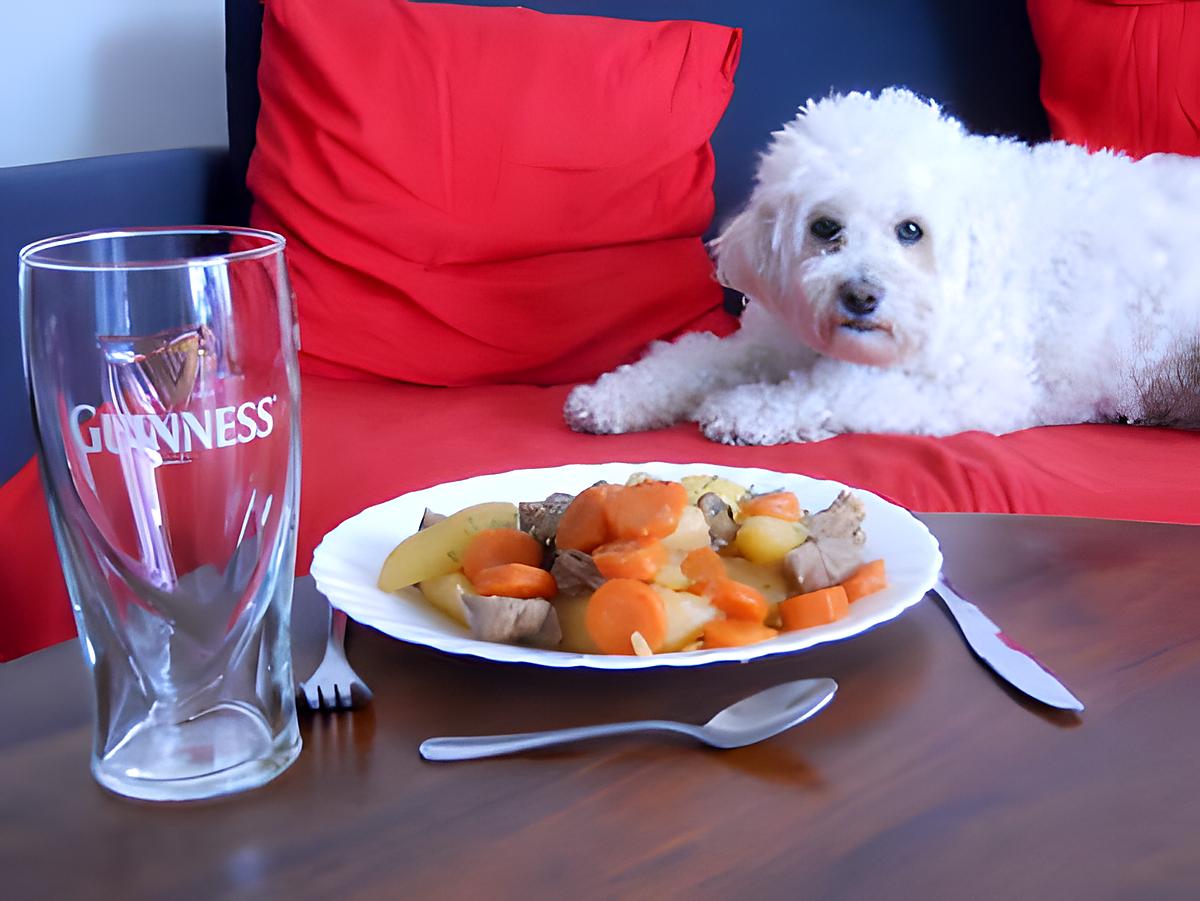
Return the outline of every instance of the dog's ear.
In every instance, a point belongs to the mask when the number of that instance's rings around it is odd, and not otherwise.
[[[753,294],[750,287],[751,277],[761,263],[756,246],[758,242],[757,211],[752,205],[740,213],[727,224],[716,238],[709,242],[709,248],[715,259],[717,280],[723,285],[747,295]]]
[[[709,245],[717,263],[717,277],[721,284],[739,291],[748,297],[761,299],[771,282],[778,280],[782,274],[778,270],[792,258],[796,242],[799,205],[793,197],[786,196],[772,201],[756,197],[742,213],[735,217]]]

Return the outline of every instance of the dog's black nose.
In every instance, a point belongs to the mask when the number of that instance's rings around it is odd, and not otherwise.
[[[864,281],[845,282],[840,288],[840,302],[844,309],[853,316],[867,316],[874,312],[879,305],[881,293],[877,287]]]

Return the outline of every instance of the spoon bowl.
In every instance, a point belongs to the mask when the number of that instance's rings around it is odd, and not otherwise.
[[[832,701],[839,685],[831,678],[814,678],[783,683],[751,695],[724,708],[699,728],[698,738],[714,747],[732,748],[763,741],[812,717]]]
[[[714,748],[731,749],[763,741],[812,717],[830,702],[837,690],[837,683],[831,678],[814,678],[782,683],[749,696],[724,708],[703,725],[664,720],[647,720],[505,735],[430,738],[420,745],[420,755],[427,760],[461,760],[495,756],[598,737],[645,732],[674,732],[688,735]]]

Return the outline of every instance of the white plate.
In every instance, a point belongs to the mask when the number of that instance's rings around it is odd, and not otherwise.
[[[890,587],[853,603],[849,616],[832,624],[780,634],[777,638],[743,647],[671,653],[648,657],[580,654],[474,640],[466,629],[431,607],[414,587],[392,595],[375,587],[384,559],[401,540],[414,532],[425,508],[448,514],[482,501],[534,501],[556,492],[576,493],[601,480],[622,484],[634,472],[646,472],[658,478],[676,480],[686,475],[715,474],[760,491],[778,488],[792,490],[809,511],[826,507],[846,485],[762,469],[734,468],[709,464],[615,463],[520,470],[466,479],[412,492],[360,512],[328,533],[316,550],[311,570],[317,585],[333,605],[358,621],[401,640],[447,652],[502,662],[617,670],[703,665],[718,662],[743,661],[798,651],[818,644],[848,638],[895,617],[919,601],[934,584],[943,560],[936,540],[908,511],[864,490],[852,489],[866,504],[864,559],[885,558]]]

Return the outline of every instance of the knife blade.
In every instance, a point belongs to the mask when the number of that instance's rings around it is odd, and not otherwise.
[[[955,621],[973,652],[1001,678],[1027,695],[1047,705],[1062,709],[1082,711],[1085,707],[1050,671],[1027,651],[1008,638],[977,606],[963,598],[949,586],[943,574],[931,592],[940,599]]]

